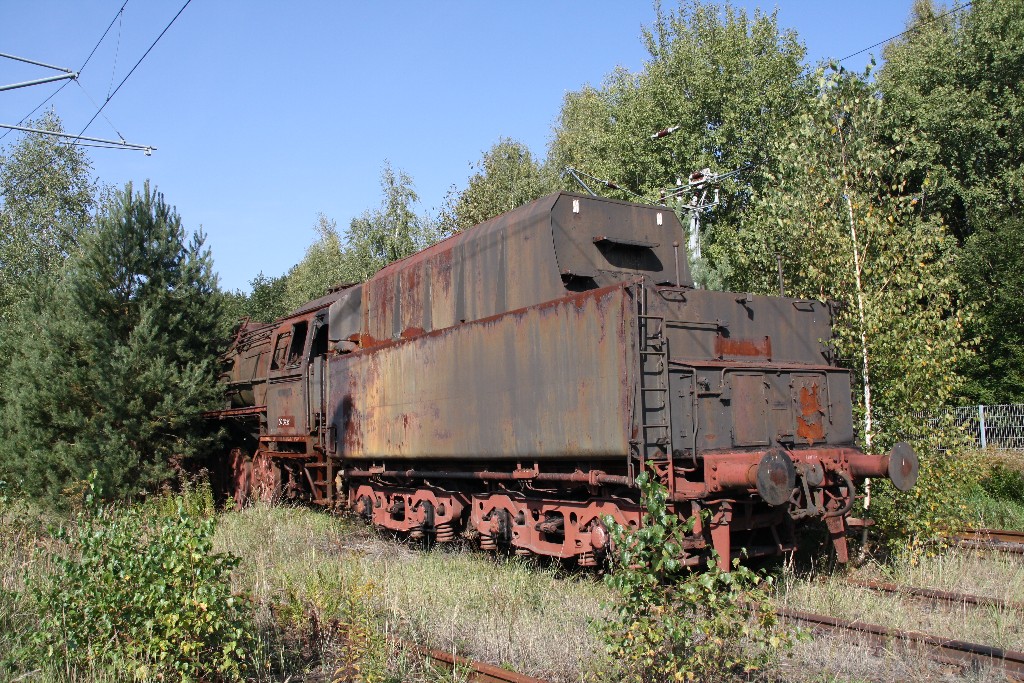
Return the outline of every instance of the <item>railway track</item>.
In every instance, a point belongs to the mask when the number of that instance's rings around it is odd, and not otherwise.
[[[951,604],[963,604],[984,607],[991,607],[1024,612],[1024,603],[985,596],[944,591],[885,582],[850,579],[845,582],[849,585],[879,592],[938,602],[943,602]]]
[[[784,608],[777,608],[778,615],[784,621],[809,628],[814,634],[831,633],[842,635],[856,634],[861,640],[879,646],[888,646],[895,642],[904,642],[907,646],[920,649],[923,654],[938,662],[963,667],[986,665],[1002,669],[1010,680],[1024,681],[1024,652],[1016,651],[910,631],[905,631],[859,621],[849,621],[833,617]],[[462,672],[468,680],[480,683],[547,683],[545,680],[521,674],[488,664],[471,660],[451,653],[406,642],[404,646],[416,655],[433,663]]]
[[[780,617],[791,622],[808,626],[815,632],[842,633],[856,633],[869,642],[883,646],[895,641],[901,641],[912,647],[920,648],[936,661],[962,666],[987,664],[1004,670],[1010,679],[1024,681],[1024,652],[1006,649],[931,635],[916,631],[906,631],[854,620],[850,621],[828,616],[781,608],[777,611]],[[1024,612],[1024,603],[985,596],[937,590],[886,582],[849,579],[849,585],[878,592],[943,603],[987,607]],[[971,539],[975,541],[986,537],[1003,539],[1018,538],[1024,543],[1024,533],[1001,530],[974,530],[976,535]]]
[[[814,634],[854,635],[863,643],[885,648],[899,642],[938,662],[962,667],[989,666],[1002,670],[1009,680],[1024,681],[1024,652],[922,633],[918,631],[907,631],[855,620],[849,620],[780,607],[776,611],[783,621],[809,629]],[[436,666],[448,668],[477,683],[549,683],[545,680],[406,641],[400,641],[402,646],[420,658]],[[850,585],[875,591],[930,601],[988,607],[1024,612],[1024,603],[989,597],[874,581],[849,580]],[[1009,552],[1024,552],[1024,532],[1005,530],[976,529],[963,531],[954,537],[960,543],[976,544],[978,548],[1005,550],[1004,546],[1019,547]]]
[[[950,536],[951,540],[961,547],[985,550],[993,550],[1024,555],[1024,532],[1012,530],[981,528],[983,529],[964,529]]]
[[[406,641],[400,641],[404,647],[422,659],[457,671],[463,674],[467,680],[477,683],[549,683],[543,679],[525,675],[486,663],[473,660],[444,651],[430,648]]]
[[[931,635],[913,631],[904,631],[858,621],[852,621],[784,608],[776,608],[780,618],[790,623],[809,627],[813,633],[857,634],[861,639],[883,647],[895,642],[903,642],[909,647],[917,648],[928,657],[938,662],[960,666],[988,665],[1002,669],[1010,680],[1024,681],[1024,652],[1010,650]]]
[[[815,634],[856,635],[861,640],[883,648],[899,641],[918,650],[934,661],[962,667],[991,666],[1002,670],[1009,680],[1024,681],[1024,652],[926,634],[921,632],[900,630],[856,620],[852,621],[834,617],[785,608],[777,608],[777,614],[783,621],[808,628]],[[477,683],[549,683],[544,679],[537,678],[444,651],[430,648],[407,641],[399,641],[403,647],[422,659],[460,673],[469,681]],[[989,598],[873,582],[857,582],[853,584],[879,591],[913,594],[935,600],[982,605],[1011,606],[1015,609],[1024,609],[1024,605]]]

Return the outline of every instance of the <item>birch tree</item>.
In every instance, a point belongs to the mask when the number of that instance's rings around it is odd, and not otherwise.
[[[796,125],[774,153],[778,161],[764,188],[754,195],[750,213],[728,250],[739,289],[769,293],[776,291],[776,254],[783,257],[787,294],[833,302],[835,331],[832,343],[837,359],[853,372],[855,407],[862,445],[872,452],[885,452],[898,440],[911,440],[924,458],[919,486],[903,499],[884,486],[880,510],[874,510],[888,525],[887,531],[926,535],[938,517],[928,516],[940,508],[942,515],[955,520],[960,469],[952,473],[953,460],[933,455],[935,445],[950,446],[951,433],[928,428],[922,413],[936,411],[957,396],[961,384],[954,367],[968,354],[963,341],[963,316],[956,299],[958,246],[938,216],[922,216],[919,193],[911,192],[904,172],[912,162],[907,149],[916,142],[913,131],[894,131],[887,126],[882,101],[865,74],[836,71],[818,76],[817,91]]]

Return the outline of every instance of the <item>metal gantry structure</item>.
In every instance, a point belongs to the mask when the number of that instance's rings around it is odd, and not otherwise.
[[[107,148],[143,151],[149,157],[156,148],[151,145],[128,143],[125,139],[116,140],[68,134],[60,132],[17,125],[0,123],[0,128],[23,132],[40,134],[69,139],[69,144],[77,144],[81,141],[95,144]],[[0,53],[0,57],[9,59],[61,72],[55,75],[7,85],[0,86],[0,92],[65,80],[72,80],[77,81],[80,73],[70,69],[5,53]]]

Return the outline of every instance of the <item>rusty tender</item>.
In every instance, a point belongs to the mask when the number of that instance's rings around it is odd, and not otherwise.
[[[644,523],[635,479],[646,471],[666,485],[676,513],[698,519],[682,561],[695,564],[713,548],[725,567],[733,557],[782,553],[794,548],[794,524],[816,519],[826,522],[840,560],[847,559],[845,538],[857,483],[868,477],[888,477],[903,491],[917,480],[917,457],[904,443],[887,455],[864,454],[854,444],[849,372],[837,366],[830,344],[830,311],[822,302],[694,289],[685,262],[675,258],[682,227],[671,210],[558,192],[481,224],[381,270],[365,283],[339,288],[271,324],[244,324],[223,360],[231,405],[213,415],[235,424],[236,443],[228,459],[240,503],[250,495],[299,499],[356,512],[378,526],[441,542],[470,536],[482,547],[570,559],[591,566],[610,550],[606,518],[634,527]]]

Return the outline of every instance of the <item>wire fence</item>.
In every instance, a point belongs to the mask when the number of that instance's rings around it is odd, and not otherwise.
[[[973,436],[977,445],[983,449],[988,448],[1014,450],[1024,450],[1024,404],[1009,404],[1005,405],[982,405],[952,408],[945,410],[966,434]]]

